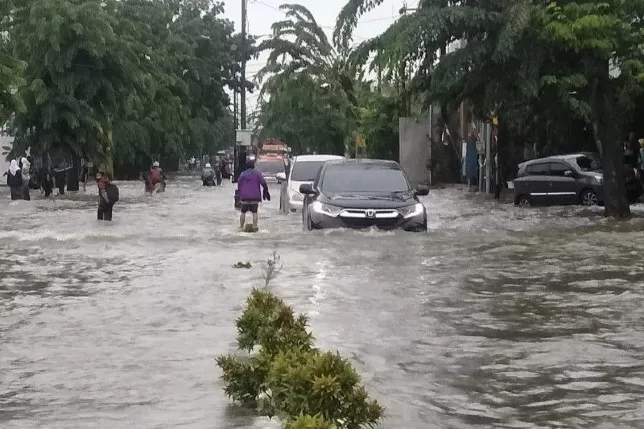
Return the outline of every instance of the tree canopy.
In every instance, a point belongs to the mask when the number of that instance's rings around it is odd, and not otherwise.
[[[241,40],[230,21],[222,18],[223,4],[193,0],[21,0],[21,2],[3,2],[1,29],[8,36],[0,41],[0,112],[2,121],[14,113],[16,132],[15,151],[23,151],[28,147],[37,154],[60,149],[74,157],[95,161],[110,171],[113,165],[124,174],[135,174],[155,159],[175,165],[182,156],[212,154],[234,142],[234,125],[225,88],[242,85],[251,86],[248,82],[241,83],[235,75],[239,69]],[[253,41],[249,38],[247,52],[250,57]]]

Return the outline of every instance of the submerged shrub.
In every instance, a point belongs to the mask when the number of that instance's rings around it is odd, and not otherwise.
[[[356,429],[375,426],[385,411],[375,400],[370,400],[365,388],[360,384],[360,378],[348,360],[336,353],[322,352],[315,348],[312,334],[307,329],[307,316],[297,314],[278,297],[266,290],[253,289],[242,314],[236,322],[238,333],[238,349],[254,354],[244,358],[229,355],[217,357],[217,364],[223,370],[224,391],[229,397],[243,405],[256,408],[259,413],[271,417],[276,416],[285,422],[285,429]]]
[[[318,415],[338,428],[349,429],[356,429],[366,426],[374,426],[380,418],[384,410],[376,401],[370,401],[367,392],[360,384],[360,378],[348,360],[336,353],[311,351],[307,352],[297,351],[286,351],[277,355],[271,365],[266,383],[270,388],[270,394],[260,402],[260,408],[276,410],[281,417],[297,416],[302,412],[312,415]]]
[[[285,425],[285,429],[338,429],[335,425],[330,422],[319,416],[302,415],[296,418],[297,419],[288,420]]]

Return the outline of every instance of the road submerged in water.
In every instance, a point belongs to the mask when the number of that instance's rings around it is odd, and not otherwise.
[[[260,207],[260,233],[239,233],[237,212],[232,207],[233,185],[204,189],[196,178],[181,178],[169,184],[167,193],[144,197],[142,183],[122,183],[113,223],[97,223],[94,192],[54,201],[0,203],[0,426],[4,429],[47,428],[276,428],[280,425],[234,407],[223,394],[214,356],[235,350],[235,321],[251,288],[262,284],[260,265],[277,249],[285,266],[270,287],[297,310],[308,313],[318,346],[338,350],[353,361],[371,393],[388,409],[385,429],[469,428],[644,428],[644,218],[616,224],[601,217],[601,211],[569,207],[524,210],[476,198],[454,189],[434,190],[424,200],[430,215],[428,234],[344,230],[303,233],[299,216],[278,214],[278,190],[273,186],[273,201]],[[231,268],[237,261],[251,261],[251,270]]]

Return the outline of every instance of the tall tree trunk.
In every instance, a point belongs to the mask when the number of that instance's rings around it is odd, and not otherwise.
[[[629,203],[626,196],[625,177],[625,171],[622,147],[620,137],[620,119],[616,111],[617,103],[615,89],[611,83],[608,71],[608,63],[602,73],[597,78],[593,94],[593,105],[594,127],[596,134],[596,140],[601,141],[604,188],[605,216],[621,219],[628,219],[631,215]]]
[[[503,187],[503,176],[502,167],[504,160],[502,148],[502,143],[507,136],[505,132],[501,132],[504,130],[500,121],[498,126],[497,124],[496,141],[496,152],[494,166],[495,166],[494,193],[494,199],[500,200]]]
[[[67,191],[79,191],[80,187],[79,181],[80,167],[81,162],[80,161],[80,157],[74,153],[72,156],[72,168],[68,170],[67,187]]]

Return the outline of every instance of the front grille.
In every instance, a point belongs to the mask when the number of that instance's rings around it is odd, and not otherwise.
[[[385,229],[388,228],[393,228],[397,227],[399,222],[398,218],[386,219],[377,219],[355,218],[342,218],[342,220],[348,227],[353,228],[367,228],[375,226],[376,227]]]

